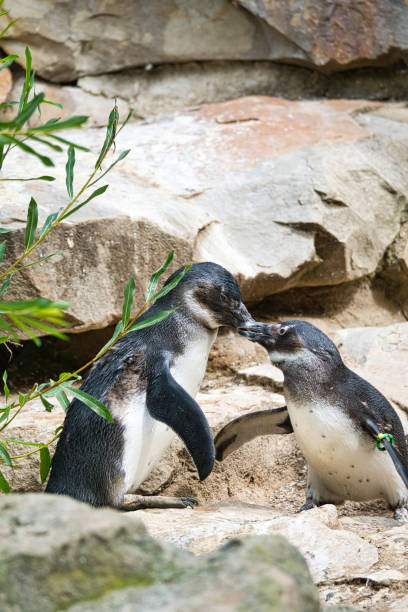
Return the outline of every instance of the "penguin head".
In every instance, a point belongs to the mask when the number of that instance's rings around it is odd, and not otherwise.
[[[335,366],[343,362],[336,346],[323,332],[313,325],[305,321],[299,320],[290,320],[277,324],[247,323],[244,328],[239,330],[240,334],[264,346],[268,352],[272,362],[278,365],[289,363],[303,365],[317,363],[317,361]]]
[[[237,281],[226,269],[219,265],[211,262],[193,264],[173,291],[173,296],[195,319],[208,328],[215,329],[221,326],[244,327],[249,322],[254,321],[242,301],[241,293]],[[165,282],[168,283],[183,269],[179,269]]]

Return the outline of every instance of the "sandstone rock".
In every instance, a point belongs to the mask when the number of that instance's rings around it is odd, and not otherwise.
[[[293,287],[327,286],[354,281],[375,272],[387,248],[401,229],[404,205],[401,195],[408,190],[408,180],[399,161],[406,150],[408,138],[407,110],[400,105],[400,121],[385,119],[371,131],[367,122],[376,107],[360,102],[291,102],[267,98],[246,98],[136,125],[131,123],[121,134],[118,148],[132,148],[131,154],[109,175],[110,189],[102,197],[82,209],[48,239],[41,254],[65,247],[63,267],[60,259],[51,259],[37,268],[27,268],[12,284],[9,297],[43,296],[72,302],[71,319],[75,331],[105,327],[120,318],[123,287],[131,274],[136,275],[136,303],[142,304],[146,280],[172,247],[176,250],[176,266],[192,261],[213,260],[228,268],[240,281],[245,300],[253,303]],[[65,191],[65,154],[55,155],[54,185],[2,183],[2,198],[7,203],[0,212],[0,222],[19,230],[8,238],[8,258],[20,252],[29,193],[40,203],[40,224],[47,214],[67,202]],[[4,170],[17,177],[24,159],[25,174],[34,176],[44,170],[36,162],[14,151]],[[87,168],[92,168],[94,155],[78,153],[74,184],[82,185],[87,176]],[[69,135],[81,143],[97,149],[105,137],[99,129]],[[386,138],[383,134],[385,125],[394,126]],[[358,125],[364,115],[365,126]]]
[[[365,0],[357,5],[341,4],[327,5],[316,0],[296,2],[296,5],[276,2],[272,0],[238,0],[240,4],[293,41],[308,57],[314,64],[332,70],[340,69],[347,65],[356,65],[369,64],[376,60],[392,62],[397,57],[407,58],[407,47],[405,33],[408,16],[406,5],[390,3],[385,0]]]
[[[408,412],[408,382],[405,365],[408,359],[408,323],[398,323],[387,327],[370,327],[341,330],[336,334],[335,341],[349,366],[379,389],[396,407]]]
[[[187,553],[182,553],[155,540],[147,534],[136,513],[123,514],[107,509],[95,509],[62,496],[12,495],[0,501],[2,520],[0,529],[3,551],[0,567],[0,601],[4,610],[27,610],[27,602],[34,601],[36,608],[51,611],[68,608],[72,610],[124,610],[125,603],[135,610],[181,610],[187,608],[197,612],[202,609],[203,598],[212,610],[222,601],[224,610],[236,610],[237,605],[246,608],[250,605],[259,610],[306,612],[318,612],[320,606],[306,564],[297,550],[280,537],[254,538],[236,540],[207,559],[196,559]]]
[[[0,73],[0,103],[5,103],[8,98],[12,89],[13,81],[11,72],[9,68],[4,68]]]
[[[256,384],[269,387],[275,390],[282,390],[284,377],[282,371],[278,368],[269,363],[269,364],[253,366],[239,371],[238,373],[244,380],[250,384]]]
[[[52,81],[68,82],[86,74],[98,74],[117,71],[130,67],[168,63],[213,60],[274,60],[319,68],[331,73],[349,67],[388,64],[407,57],[406,29],[408,21],[408,13],[405,4],[390,3],[385,0],[365,1],[355,9],[347,4],[328,8],[317,1],[299,2],[295,5],[270,1],[240,0],[236,4],[223,0],[168,0],[145,3],[124,0],[84,5],[78,0],[69,3],[46,0],[34,6],[29,0],[14,0],[9,9],[9,19],[19,19],[1,43],[7,52],[18,53],[23,59],[25,44],[30,45],[39,75]]]
[[[210,507],[198,507],[192,512],[184,513],[178,510],[171,510],[165,522],[162,510],[144,510],[139,512],[139,516],[153,536],[189,550],[197,554],[208,553],[232,538],[245,534],[265,535],[275,533],[283,535],[300,549],[306,559],[315,583],[359,576],[370,569],[379,560],[376,548],[355,534],[345,530],[329,528],[319,517],[320,509],[311,514],[307,512],[299,515],[290,515],[273,509],[235,502],[218,504]]]

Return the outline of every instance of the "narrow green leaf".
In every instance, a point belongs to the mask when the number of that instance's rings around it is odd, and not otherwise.
[[[63,150],[61,146],[49,141],[44,138],[41,138],[32,134],[29,135],[30,139],[36,142],[38,142],[47,146],[53,150],[57,152],[62,152]]]
[[[0,39],[4,36],[9,29],[19,20],[17,19],[15,19],[9,23],[3,30],[0,34]],[[18,58],[18,56],[10,56],[8,57]],[[5,57],[4,59],[6,59]]]
[[[4,392],[6,403],[7,403],[9,396],[9,389],[7,383],[7,381],[8,375],[6,370],[4,370],[2,380],[3,378],[3,384]]]
[[[20,313],[18,315],[9,313],[8,316],[17,328],[21,330],[25,334],[34,342],[37,347],[41,346],[41,341],[35,333],[29,328],[25,324]]]
[[[22,111],[18,113],[16,117],[12,120],[13,127],[19,128],[31,118],[31,117],[42,102],[44,98],[44,93],[41,93],[35,96],[34,96],[32,100],[28,103]]]
[[[80,127],[88,120],[88,116],[73,116],[68,119],[64,120],[56,119],[47,121],[46,123],[39,126],[34,127],[30,127],[28,131],[31,133],[35,133],[39,132],[46,133],[51,131],[60,130],[71,128],[75,128]]]
[[[0,294],[1,296],[3,292],[7,290],[10,284],[10,278],[7,278],[2,285],[0,289]]]
[[[19,56],[17,55],[9,55],[2,58],[0,59],[0,63],[4,63],[10,61],[10,60],[12,61],[19,58]]]
[[[73,194],[73,179],[74,175],[75,155],[75,150],[71,145],[68,149],[68,157],[66,167],[66,184],[68,195],[72,200]]]
[[[63,105],[59,103],[54,102],[49,100],[43,100],[43,104],[46,104],[55,106],[61,108],[59,109],[63,109]]]
[[[104,142],[99,156],[95,165],[95,169],[99,168],[110,148],[115,139],[116,132],[119,119],[119,114],[115,100],[115,104],[109,116],[107,130]]]
[[[62,432],[63,428],[62,424],[61,426],[57,427],[54,432],[54,435],[56,435],[61,432]]]
[[[0,178],[0,181],[17,181],[21,182],[32,181],[41,180],[51,182],[55,180],[55,177],[43,175],[43,176],[36,177],[30,178]]]
[[[0,262],[2,261],[4,256],[6,246],[6,242],[5,240],[0,243]]]
[[[0,234],[7,233],[11,232],[12,231],[14,230],[4,228],[0,228]]]
[[[119,321],[115,327],[114,332],[112,336],[106,344],[101,348],[96,357],[97,358],[103,353],[106,348],[110,345],[112,341],[116,339],[123,330],[123,326],[122,321]]]
[[[7,480],[5,478],[1,471],[0,472],[0,488],[3,492],[7,494],[9,493],[11,489],[9,484]]]
[[[11,458],[7,449],[7,448],[4,443],[0,442],[0,457],[4,462],[4,463],[10,467],[12,467],[12,463]]]
[[[58,250],[46,256],[41,257],[33,262],[30,263],[19,267],[15,268],[15,271],[20,271],[24,269],[25,269],[49,259],[55,256],[63,253],[63,250]]]
[[[4,409],[2,416],[0,418],[0,423],[1,423],[8,420],[11,408],[12,407],[8,406]]]
[[[73,387],[69,387],[69,391],[100,416],[113,423],[113,419],[107,407],[101,402],[87,393],[79,389]]]
[[[58,217],[58,213],[51,213],[46,219],[46,220],[41,230],[40,229],[39,238],[40,238],[45,234],[57,218]]]
[[[38,222],[38,207],[36,202],[32,196],[29,204],[27,218],[25,234],[25,246],[26,250],[30,248],[34,241]]]
[[[8,102],[0,104],[0,108],[3,108],[9,106],[17,105],[19,103],[15,101],[10,101],[12,102]],[[4,66],[2,68],[0,65],[0,72]]]
[[[24,315],[20,315],[19,319],[19,323],[26,323],[32,327],[46,332],[54,336],[63,340],[68,340],[68,336],[55,328],[49,325],[43,321],[38,320],[37,318],[29,317]],[[29,333],[26,329],[24,333]]]
[[[24,441],[22,441],[18,439],[6,437],[3,438],[3,439],[9,442],[10,442],[22,445],[30,446],[41,447],[42,445],[42,443],[36,443]]]
[[[28,399],[26,395],[22,393],[19,393],[19,403],[20,407],[23,407],[27,401],[27,399]]]
[[[66,394],[63,389],[59,388],[56,389],[55,396],[56,398],[65,412],[67,412],[67,410],[70,404],[70,402]]]
[[[133,300],[135,291],[135,284],[134,279],[135,278],[131,277],[125,287],[124,294],[124,299],[122,311],[122,321],[123,327],[126,327],[129,322],[130,318],[131,309],[133,304]]]
[[[79,145],[61,137],[57,136],[53,134],[48,134],[48,137],[56,140],[66,145],[71,146],[72,146],[76,149],[88,152],[91,150],[89,148]]]
[[[133,114],[134,110],[135,109],[130,109],[128,115],[122,124],[120,128],[117,132],[116,136],[117,136],[127,123]]]
[[[46,398],[42,395],[40,395],[40,399],[47,412],[51,412],[53,410],[54,406],[52,403],[45,399]]]
[[[154,315],[134,324],[128,331],[130,332],[142,329],[159,323],[165,319],[173,312],[178,308],[173,308],[175,309],[161,311],[161,312]]]
[[[191,263],[183,269],[183,271],[178,274],[172,281],[168,283],[154,296],[153,300],[155,301],[159,299],[167,294],[173,289],[175,288],[186,273],[191,267]]]
[[[40,471],[41,483],[44,484],[47,478],[51,465],[51,460],[49,450],[47,446],[40,447]]]
[[[25,49],[26,65],[26,73],[24,86],[21,95],[19,104],[18,115],[22,111],[25,106],[27,102],[31,87],[30,85],[31,79],[31,69],[32,59],[31,55],[30,50],[27,45]]]
[[[39,159],[45,165],[49,167],[54,165],[53,161],[48,157],[40,154],[27,144],[8,134],[0,134],[0,143],[5,144],[13,144],[17,146],[27,153],[33,155]]]
[[[77,206],[70,210],[60,219],[61,221],[65,219],[76,212],[86,204],[90,201],[96,197],[97,197],[105,192],[109,186],[110,185],[105,185],[97,189],[83,202]]]
[[[126,157],[131,150],[132,149],[128,149],[128,150],[123,151],[114,162],[110,165],[106,171],[101,174],[98,178],[88,185],[90,186],[94,185],[97,182],[104,176],[120,161]]]
[[[174,255],[174,251],[170,251],[165,261],[159,269],[151,276],[145,293],[146,301],[149,302],[153,296],[157,288],[158,283],[160,277],[168,267],[173,259]]]
[[[4,344],[5,343],[9,340],[9,336],[0,336],[0,344]]]

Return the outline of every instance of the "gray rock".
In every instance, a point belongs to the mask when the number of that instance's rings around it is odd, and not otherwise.
[[[334,339],[347,363],[351,367],[375,386],[390,400],[399,408],[408,412],[408,382],[405,365],[408,360],[408,323],[399,323],[385,327],[354,328],[338,331]]]
[[[294,102],[261,97],[241,99],[139,124],[131,124],[121,133],[118,148],[132,148],[132,152],[109,177],[110,189],[49,236],[40,255],[64,248],[64,259],[56,258],[24,271],[13,283],[8,296],[17,298],[41,295],[54,299],[65,299],[73,304],[70,314],[75,332],[104,327],[120,319],[123,287],[132,273],[136,279],[135,304],[142,304],[146,281],[172,248],[176,250],[176,267],[192,261],[212,260],[226,267],[239,278],[245,301],[256,303],[273,294],[295,287],[328,286],[357,280],[376,272],[386,250],[400,232],[404,211],[403,193],[408,191],[408,179],[399,161],[408,148],[408,110],[401,105],[386,105],[394,118],[381,118],[381,126],[370,127],[369,120],[376,108],[368,103],[344,101]],[[2,185],[4,205],[0,212],[0,222],[18,230],[7,238],[6,256],[10,259],[22,250],[24,222],[29,193],[36,197],[40,210],[40,221],[68,201],[65,192],[65,155],[55,155],[57,181],[52,185],[9,182]],[[44,171],[35,160],[29,160],[14,149],[3,171],[18,177],[23,163],[26,175],[36,176]],[[74,184],[82,185],[94,163],[94,155],[78,153]],[[103,130],[88,130],[68,136],[97,150],[104,138]],[[358,125],[362,116],[366,125]],[[390,127],[385,137],[384,126]]]
[[[184,513],[178,510],[172,510],[166,513],[166,522],[162,510],[141,510],[139,516],[153,536],[199,554],[208,553],[227,541],[238,536],[252,534],[256,535],[279,534],[285,536],[292,544],[296,545],[305,557],[314,580],[317,584],[332,580],[337,580],[365,575],[378,560],[377,548],[350,531],[337,529],[337,512],[335,506],[328,506],[298,515],[289,514],[275,509],[234,502],[218,504],[212,507],[198,507],[194,512]]]
[[[293,4],[253,0],[241,0],[233,3],[226,0],[162,0],[149,2],[125,0],[83,4],[80,0],[74,0],[69,3],[46,0],[35,5],[29,0],[15,0],[9,7],[9,19],[19,19],[1,43],[7,52],[19,54],[24,59],[24,45],[30,45],[39,75],[55,82],[70,82],[81,76],[113,72],[132,67],[195,61],[228,60],[272,60],[320,68],[328,72],[334,72],[349,67],[384,64],[406,59],[407,53],[406,31],[408,20],[408,12],[405,4],[383,0],[364,2],[355,10],[347,4],[328,7],[317,0]]]
[[[305,562],[298,551],[282,537],[254,538],[236,540],[206,559],[197,559],[159,542],[148,535],[135,512],[125,514],[107,509],[95,509],[62,496],[11,495],[0,500],[2,520],[0,530],[3,551],[0,563],[0,602],[3,610],[15,612],[38,609],[51,612],[62,609],[78,610],[182,610],[187,607],[194,611],[202,610],[203,600],[210,609],[235,610],[239,607],[280,612],[290,609],[294,612],[318,612],[320,605]]]

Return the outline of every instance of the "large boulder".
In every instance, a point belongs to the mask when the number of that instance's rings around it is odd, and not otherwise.
[[[11,495],[0,500],[1,521],[0,532],[3,553],[0,562],[0,600],[2,609],[18,612],[36,608],[49,612],[68,608],[74,610],[123,610],[125,603],[133,610],[202,610],[203,603],[213,610],[222,602],[224,610],[233,612],[238,607],[275,612],[319,612],[320,604],[305,562],[300,553],[283,538],[278,536],[237,540],[207,558],[197,559],[192,555],[161,543],[148,535],[136,513],[123,514],[109,509],[95,509],[63,496],[33,495]]]
[[[24,59],[24,45],[30,45],[39,75],[54,81],[68,82],[86,74],[101,74],[137,66],[180,62],[214,60],[271,60],[294,63],[331,71],[363,65],[382,65],[407,58],[407,42],[405,34],[408,23],[408,9],[404,3],[380,0],[360,2],[356,7],[347,3],[327,6],[317,0],[305,0],[295,3],[284,3],[271,0],[240,0],[236,3],[225,0],[164,0],[147,2],[126,0],[88,3],[50,0],[34,3],[29,0],[14,0],[9,7],[9,19],[19,19],[1,43],[8,52],[16,52]]]
[[[41,255],[64,248],[64,255],[27,269],[14,278],[8,296],[17,298],[41,295],[71,302],[70,318],[75,332],[98,328],[114,323],[120,317],[123,288],[131,273],[136,277],[136,303],[142,304],[146,281],[172,248],[176,250],[176,267],[192,261],[212,260],[228,268],[239,279],[245,300],[253,304],[292,287],[331,286],[354,281],[376,273],[387,249],[401,231],[408,181],[401,159],[408,156],[408,110],[399,104],[379,105],[355,101],[293,102],[263,97],[250,97],[128,126],[120,134],[118,146],[133,151],[109,176],[110,189],[102,197],[83,208],[51,234],[40,250]],[[40,210],[40,221],[67,202],[65,187],[65,154],[55,154],[55,184],[3,182],[0,223],[18,230],[7,237],[8,262],[22,251],[23,227],[29,195],[36,197]],[[14,150],[3,168],[11,176],[35,176],[44,172],[37,161]],[[98,151],[104,138],[103,131],[97,128],[68,135],[76,141]],[[77,188],[85,182],[96,156],[78,152],[74,178]]]

